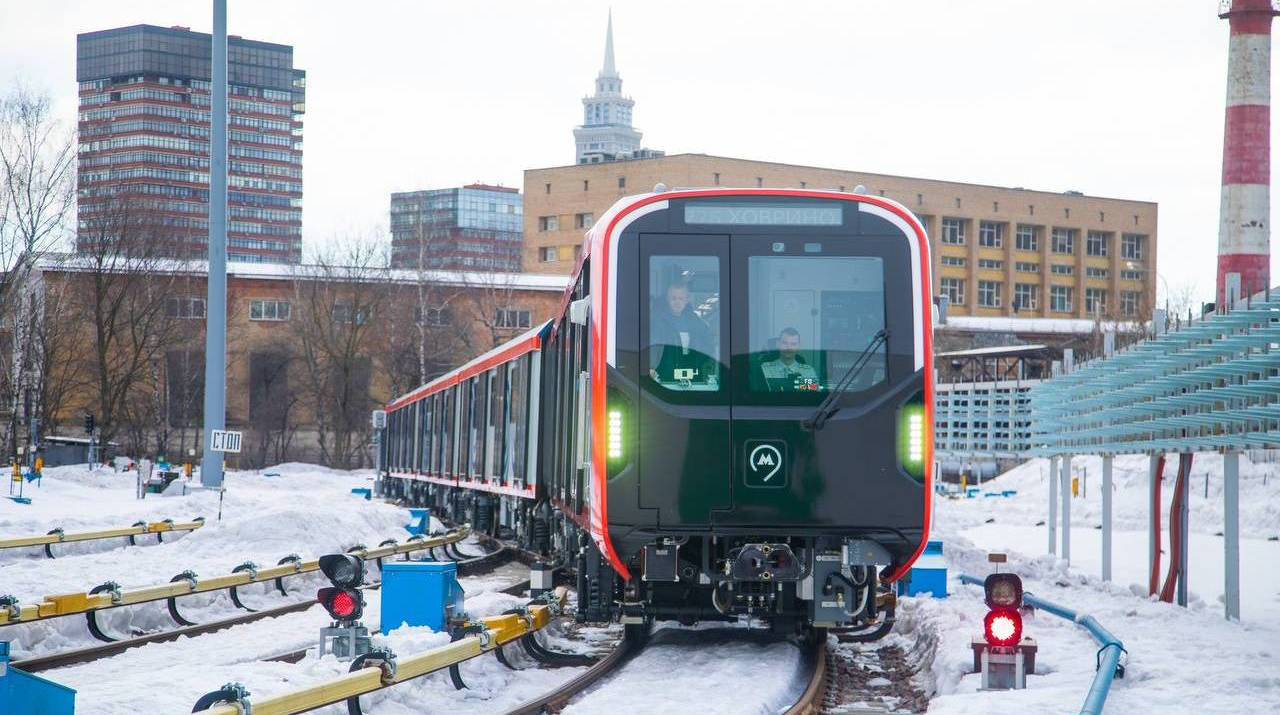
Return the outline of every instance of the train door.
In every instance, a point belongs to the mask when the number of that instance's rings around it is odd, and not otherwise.
[[[698,235],[642,234],[640,244],[640,300],[639,507],[657,510],[660,529],[707,528],[712,522],[712,511],[731,507],[728,360],[728,235]]]

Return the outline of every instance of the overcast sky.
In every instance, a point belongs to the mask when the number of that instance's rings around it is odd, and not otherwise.
[[[1155,201],[1159,204],[1159,271],[1171,285],[1196,284],[1201,298],[1212,299],[1218,223],[1228,24],[1216,17],[1218,0],[814,2],[648,0],[613,3],[617,63],[647,147],[912,176]],[[229,33],[295,46],[295,65],[307,71],[307,111],[304,117],[304,246],[319,245],[337,235],[385,230],[390,192],[485,181],[520,187],[523,169],[573,163],[572,128],[601,65],[607,5],[598,2],[229,0]],[[19,76],[52,93],[68,123],[75,120],[75,33],[140,23],[211,30],[210,0],[0,0],[0,83]],[[1280,277],[1280,254],[1271,273]]]

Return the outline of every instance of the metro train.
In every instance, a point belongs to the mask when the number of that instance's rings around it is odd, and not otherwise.
[[[890,584],[904,577],[928,540],[933,465],[932,305],[929,242],[917,217],[894,201],[860,192],[777,189],[664,189],[621,199],[587,232],[580,260],[554,318],[387,404],[383,486],[387,494],[515,540],[551,565],[576,569],[578,620],[647,628],[653,620],[703,621],[754,617],[783,632],[824,626],[887,633]]]

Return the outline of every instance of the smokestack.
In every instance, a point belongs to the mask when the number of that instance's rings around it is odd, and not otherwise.
[[[1228,19],[1230,30],[1216,295],[1220,312],[1228,307],[1227,299],[1241,300],[1244,295],[1264,290],[1269,285],[1270,241],[1269,208],[1270,148],[1269,144],[1270,56],[1272,17],[1277,14],[1270,0],[1222,0],[1219,16]]]

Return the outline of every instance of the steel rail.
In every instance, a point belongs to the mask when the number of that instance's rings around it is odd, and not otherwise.
[[[1123,676],[1123,667],[1120,662],[1122,654],[1128,654],[1122,642],[1101,625],[1092,615],[1082,613],[1024,592],[1022,601],[1032,606],[1073,622],[1088,631],[1100,647],[1096,654],[1096,671],[1089,690],[1079,711],[1079,715],[1101,715],[1111,685],[1117,674]],[[960,579],[963,583],[980,586],[984,584],[984,579],[967,574],[961,574]]]
[[[39,672],[55,668],[90,662],[117,655],[127,650],[147,644],[169,642],[184,637],[194,637],[249,623],[305,610],[317,604],[317,599],[311,598],[259,610],[245,608],[251,612],[207,623],[148,634],[127,639],[12,662],[11,666],[27,672]],[[497,568],[511,560],[496,562],[509,556],[502,548],[458,563],[458,575],[463,576],[478,575]],[[267,658],[274,661],[297,662],[305,656],[307,649],[302,649]],[[513,590],[519,588],[513,595],[518,595],[528,588],[528,580],[507,588]],[[378,582],[366,587],[372,590],[381,586]]]
[[[197,711],[201,715],[244,715],[246,704],[255,715],[292,715],[354,698],[445,669],[494,650],[501,646],[542,629],[561,613],[568,591],[560,587],[549,602],[531,605],[522,613],[513,613],[479,619],[468,625],[478,626],[477,631],[443,646],[402,657],[385,654],[381,660],[372,660],[364,667],[332,679],[259,700],[251,700],[246,695]],[[229,685],[223,691],[233,690]]]
[[[503,715],[541,715],[545,712],[554,711],[566,705],[576,695],[605,677],[615,672],[641,649],[645,643],[632,639],[625,639],[606,656],[598,661],[587,670],[557,687],[537,697],[503,713]]]
[[[319,570],[318,559],[302,560],[284,559],[280,565],[252,570],[245,570],[202,579],[191,572],[184,572],[169,583],[125,590],[114,584],[104,584],[88,591],[45,596],[41,602],[33,604],[19,604],[10,597],[0,597],[0,626],[11,625],[100,610],[228,589],[255,583],[266,582]],[[372,548],[357,548],[348,552],[367,560],[375,560],[455,543],[470,535],[470,528],[465,526],[444,535],[427,538],[414,537],[405,542]]]
[[[47,534],[4,538],[0,540],[0,549],[4,549],[35,546],[46,546],[46,555],[54,558],[47,547],[55,544],[87,541],[121,537],[133,538],[140,535],[155,534],[162,538],[162,533],[180,531],[191,531],[202,527],[205,522],[204,517],[198,517],[188,522],[175,522],[170,519],[154,522],[146,522],[140,521],[131,526],[76,532],[66,532],[60,528],[51,529]]]
[[[807,659],[813,668],[805,689],[797,701],[790,707],[783,711],[784,715],[816,715],[821,711],[828,684],[827,634],[825,629],[816,629],[812,639],[812,650]]]

